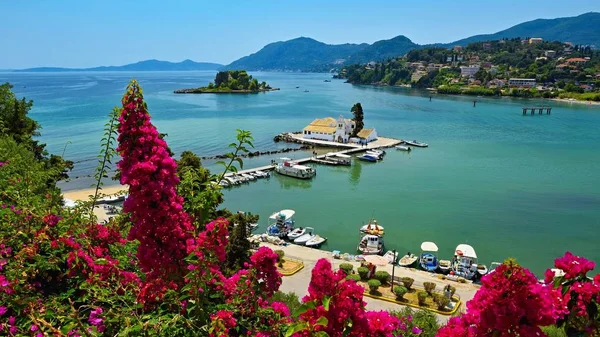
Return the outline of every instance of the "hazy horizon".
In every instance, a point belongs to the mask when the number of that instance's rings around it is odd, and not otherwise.
[[[202,3],[187,1],[172,3],[150,0],[143,3],[121,2],[110,0],[99,3],[68,0],[57,3],[37,0],[24,3],[0,2],[0,16],[4,24],[4,31],[0,38],[5,50],[0,56],[0,69],[19,69],[37,67],[87,68],[101,66],[118,66],[151,59],[178,62],[188,59],[198,62],[209,62],[226,64],[257,51],[269,43],[288,40],[303,36],[329,44],[354,43],[371,43],[403,34],[417,44],[447,43],[474,35],[494,33],[523,22],[541,18],[551,18],[575,16],[599,9],[596,1],[581,1],[566,8],[561,4],[538,0],[523,2],[482,3],[472,0],[460,2],[440,1],[434,5],[421,3],[389,3],[380,0],[371,2],[347,1],[344,5],[307,0],[301,3],[266,1],[255,3]]]

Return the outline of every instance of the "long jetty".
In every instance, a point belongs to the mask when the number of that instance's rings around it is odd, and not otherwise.
[[[552,107],[536,106],[534,107],[523,107],[522,110],[524,116],[527,115],[527,111],[530,111],[531,115],[534,115],[537,110],[539,115],[543,114],[544,109],[546,113],[547,114],[551,114]]]
[[[389,148],[402,143],[402,140],[385,138],[382,142],[377,141],[372,143],[371,145],[363,146],[358,145],[349,147],[351,146],[348,144],[340,144],[333,142],[328,142],[322,141],[314,142],[314,145],[334,147],[339,147],[342,145],[349,148],[345,150],[299,159],[292,160],[298,164],[302,164],[312,162],[324,164],[330,164],[327,158],[338,154],[349,155],[376,149]],[[242,174],[253,173],[259,171],[270,171],[274,169],[276,165],[266,165],[258,167],[242,170],[240,170],[236,173],[229,173],[225,174],[225,177],[229,177],[238,174]],[[308,139],[305,143],[311,143]]]

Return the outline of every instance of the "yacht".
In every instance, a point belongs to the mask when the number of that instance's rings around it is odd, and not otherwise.
[[[280,174],[296,178],[303,179],[309,179],[313,178],[316,174],[316,170],[314,168],[307,166],[298,164],[289,158],[281,158],[282,162],[275,167],[275,171]]]

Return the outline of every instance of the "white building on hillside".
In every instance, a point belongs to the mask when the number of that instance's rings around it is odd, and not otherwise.
[[[508,82],[508,85],[512,87],[523,87],[532,88],[536,87],[536,79],[516,78],[510,78]]]
[[[471,65],[473,66],[462,66],[460,67],[461,71],[461,76],[464,77],[473,77],[478,70],[479,72],[480,67],[475,65]]]

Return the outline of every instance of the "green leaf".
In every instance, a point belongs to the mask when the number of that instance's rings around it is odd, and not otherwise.
[[[323,331],[319,331],[315,333],[314,336],[319,337],[328,337],[330,336],[326,333],[328,332]]]
[[[328,324],[328,319],[325,317],[323,316],[319,318],[314,325],[316,326],[318,325],[327,326]]]
[[[323,301],[322,299],[323,306],[326,311],[329,311],[329,306],[331,298],[328,296],[324,296]]]
[[[285,334],[285,337],[289,337],[298,332],[304,330],[308,327],[306,322],[299,322],[294,324],[289,327]]]
[[[104,258],[100,258],[96,260],[95,263],[96,264],[100,265],[104,265],[107,264],[107,260]]]
[[[293,313],[294,318],[295,317],[299,317],[298,316],[304,313],[310,309],[315,309],[316,307],[315,303],[312,301],[304,303]]]

